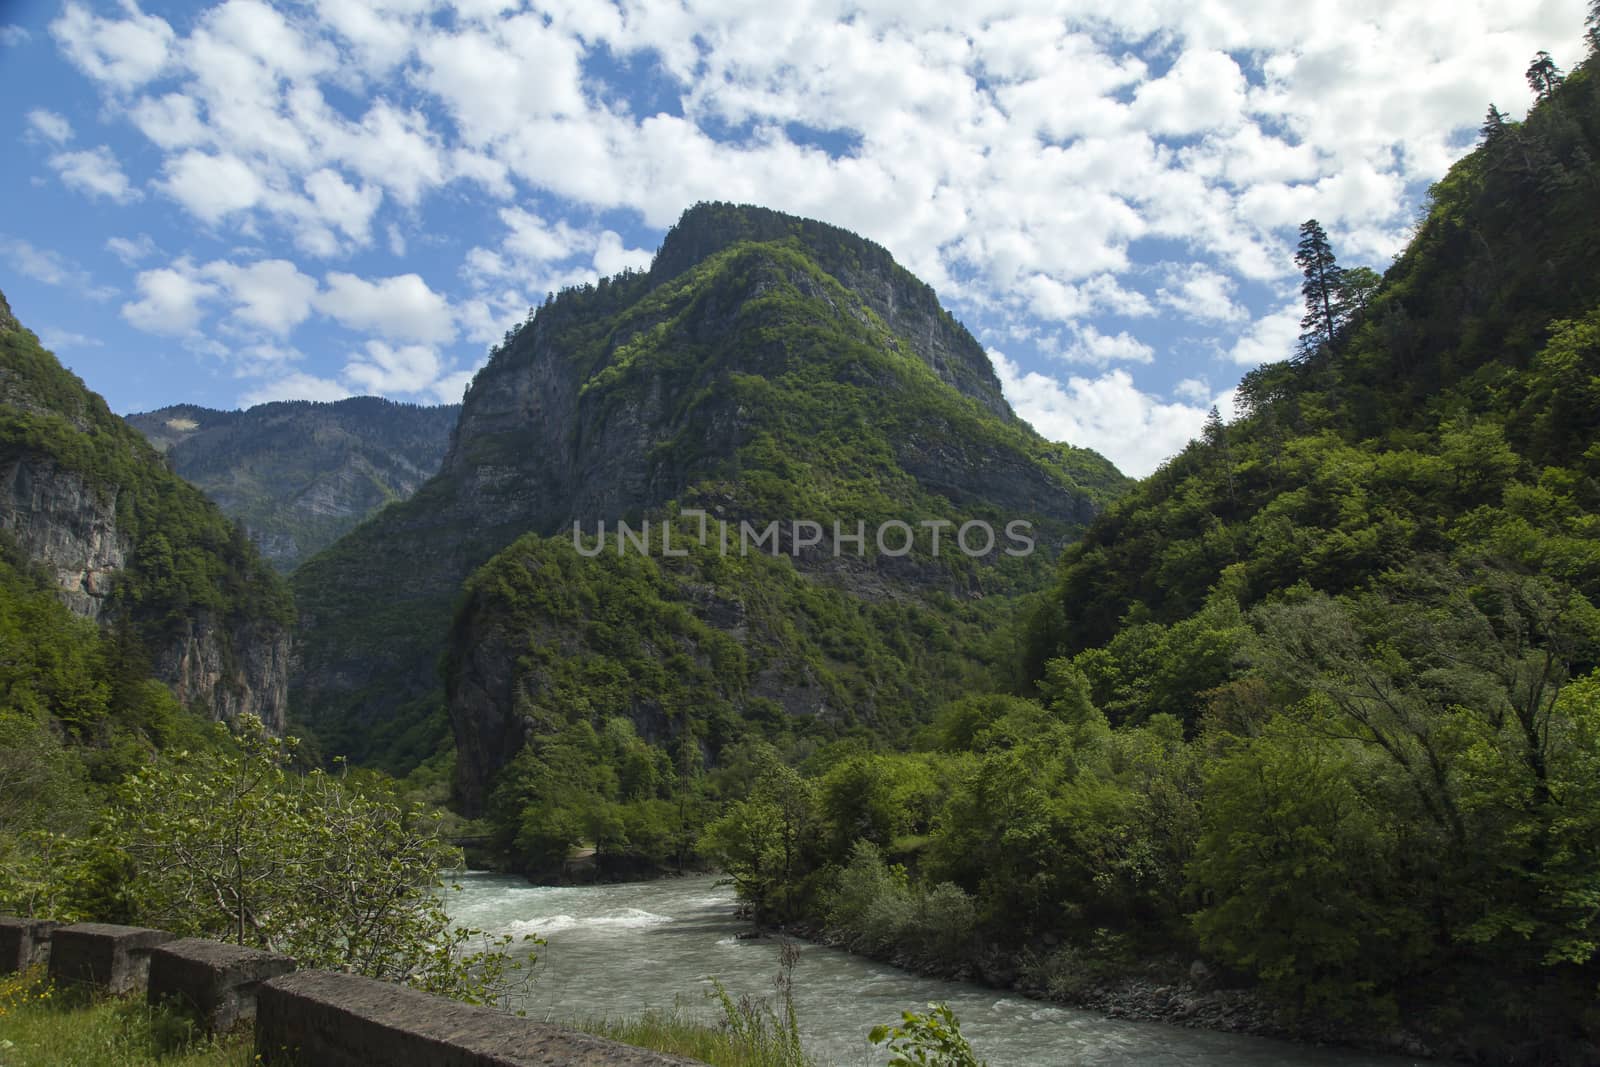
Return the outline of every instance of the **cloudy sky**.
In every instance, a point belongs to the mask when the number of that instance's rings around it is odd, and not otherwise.
[[[1006,0],[740,3],[735,0],[555,0],[532,7],[500,0],[227,0],[223,3],[0,0],[0,93],[7,164],[0,168],[0,283],[18,315],[121,413],[182,401],[226,408],[274,399],[375,393],[418,402],[455,401],[494,340],[550,290],[647,263],[668,225],[698,199],[752,202],[833,222],[876,239],[928,282],[991,351],[1013,405],[1047,436],[1097,448],[1137,475],[1177,450],[1249,367],[1290,353],[1300,317],[1292,245],[1300,221],[1319,217],[1344,262],[1384,268],[1405,240],[1429,184],[1469,147],[1490,101],[1519,118],[1530,101],[1522,71],[1540,47],[1568,66],[1578,58],[1584,0]]]

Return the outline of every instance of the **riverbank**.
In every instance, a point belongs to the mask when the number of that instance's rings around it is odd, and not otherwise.
[[[1086,960],[1058,947],[1019,956],[988,947],[956,967],[902,950],[885,953],[864,950],[848,936],[815,923],[791,923],[781,927],[756,923],[739,904],[732,915],[751,932],[734,935],[741,940],[788,935],[862,959],[883,963],[932,979],[973,984],[996,991],[1018,994],[1044,1006],[1063,1006],[1097,1013],[1108,1019],[1154,1023],[1223,1034],[1272,1039],[1319,1049],[1338,1049],[1415,1058],[1471,1059],[1467,1049],[1450,1049],[1404,1027],[1376,1028],[1349,1021],[1296,1017],[1263,991],[1235,980],[1198,960],[1152,959],[1131,967]],[[656,870],[644,877],[596,878],[591,867],[588,879],[566,877],[560,883],[528,881],[529,885],[547,889],[658,884],[681,878],[705,878],[709,872]]]
[[[763,938],[793,937],[940,980],[969,982],[999,991],[1015,993],[1047,1005],[1060,1005],[1099,1013],[1108,1019],[1150,1022],[1192,1029],[1286,1041],[1314,1048],[1331,1048],[1426,1059],[1446,1058],[1437,1045],[1402,1027],[1381,1029],[1322,1019],[1297,1019],[1262,990],[1231,983],[1199,959],[1185,963],[1175,958],[1146,961],[1137,968],[1113,971],[1104,965],[1086,967],[1066,953],[1030,954],[1023,959],[991,948],[963,967],[941,966],[907,952],[873,953],[860,951],[847,937],[814,923],[793,923],[780,927],[752,923]]]
[[[781,964],[781,946],[776,938],[746,939],[752,924],[736,918],[732,891],[712,876],[689,876],[642,883],[551,887],[531,885],[521,878],[472,872],[454,878],[463,888],[447,897],[452,919],[495,935],[537,933],[544,937],[528,1011],[541,1020],[562,1023],[584,1018],[634,1018],[660,1011],[716,1025],[723,1013],[711,993],[711,979],[719,980],[735,998],[771,999]],[[1215,1029],[1177,1027],[1044,1001],[975,984],[928,977],[817,943],[803,943],[794,975],[794,1000],[807,1050],[819,1064],[853,1067],[881,1064],[885,1056],[866,1039],[873,1025],[898,1022],[901,1012],[944,1001],[958,1014],[963,1032],[990,1067],[1036,1067],[1040,1064],[1139,1064],[1143,1067],[1408,1067],[1416,1061],[1328,1047],[1289,1043]]]

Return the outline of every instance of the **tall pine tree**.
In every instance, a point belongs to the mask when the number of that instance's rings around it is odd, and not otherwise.
[[[1538,101],[1546,100],[1563,81],[1563,74],[1548,52],[1541,50],[1536,55],[1526,73],[1527,80]]]
[[[1493,144],[1505,133],[1506,125],[1505,115],[1491,102],[1484,122],[1480,129],[1480,134],[1483,144]]]
[[[1300,240],[1295,260],[1304,272],[1302,288],[1307,310],[1301,324],[1300,351],[1301,359],[1313,355],[1324,346],[1332,343],[1339,326],[1343,272],[1338,265],[1325,232],[1316,219],[1309,219],[1300,228]]]

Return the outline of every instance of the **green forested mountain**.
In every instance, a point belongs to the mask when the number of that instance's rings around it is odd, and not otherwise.
[[[458,405],[426,407],[373,397],[358,397],[329,403],[294,401],[267,403],[242,411],[222,411],[180,404],[125,417],[167,457],[175,472],[203,490],[231,519],[244,526],[269,562],[285,573],[327,546],[386,504],[406,498],[438,470],[460,409]]]
[[[760,209],[702,204],[671,230],[653,268],[554,296],[499,350],[468,391],[453,446],[438,477],[304,566],[295,580],[306,628],[306,662],[296,693],[331,748],[414,761],[438,742],[427,721],[443,723],[435,664],[463,578],[525,534],[471,583],[450,644],[451,701],[463,794],[475,808],[493,776],[545,714],[598,726],[620,716],[654,742],[680,736],[687,713],[706,757],[756,719],[779,731],[805,720],[822,730],[903,730],[951,693],[987,674],[987,647],[1011,597],[1042,587],[1052,558],[1126,481],[1098,454],[1044,442],[1008,410],[983,350],[887,252],[844,231]],[[573,549],[573,523],[588,533],[697,509],[720,521],[785,524],[780,559],[720,566],[708,557],[618,561],[614,548],[589,562]],[[925,528],[906,557],[834,546],[833,521],[849,532],[888,520],[991,521],[1002,543],[982,561],[953,550],[953,525],[937,559]],[[1005,556],[1003,526],[1012,519],[1032,520],[1039,550],[1028,558]],[[791,521],[816,521],[826,535],[795,557]],[[659,661],[677,657],[706,671],[707,689]],[[580,678],[581,702],[548,698]]]
[[[1345,1032],[1392,1044],[1400,1032],[1437,1051],[1487,1062],[1600,1063],[1600,673],[1600,58],[1546,80],[1526,122],[1512,123],[1492,108],[1479,146],[1434,187],[1413,241],[1382,279],[1343,273],[1314,220],[1301,230],[1309,316],[1300,352],[1245,377],[1235,423],[1213,419],[1204,436],[1107,509],[1063,556],[1056,588],[1028,618],[1020,695],[965,698],[943,708],[910,753],[839,749],[815,753],[788,772],[776,761],[712,820],[703,843],[761,911],[823,923],[848,944],[869,951],[1091,1002],[1108,983],[1170,956],[1172,985],[1252,984],[1275,999],[1291,1031],[1340,1020]],[[1199,955],[1210,969],[1191,982],[1187,962]]]
[[[1129,621],[1173,623],[1195,613],[1226,567],[1238,564],[1246,604],[1303,580],[1331,593],[1351,590],[1420,555],[1491,554],[1561,578],[1592,594],[1600,592],[1597,559],[1585,545],[1595,502],[1593,346],[1600,260],[1595,221],[1600,185],[1594,157],[1600,119],[1591,61],[1518,125],[1491,113],[1483,144],[1433,188],[1428,215],[1367,306],[1351,318],[1334,345],[1304,358],[1260,368],[1246,377],[1237,394],[1244,418],[1176,456],[1087,534],[1066,560],[1055,608],[1039,618],[1031,673],[1048,654],[1102,646]]]
[[[66,606],[114,634],[131,660],[169,684],[180,701],[215,719],[252,713],[271,725],[284,722],[291,609],[287,587],[265,567],[244,534],[197,490],[169,471],[155,450],[66,369],[0,304],[0,530],[9,536],[17,565],[42,573]]]
[[[292,608],[286,587],[261,561],[252,545],[201,493],[168,470],[157,453],[19,325],[0,296],[0,868],[0,896],[9,906],[32,908],[32,895],[59,873],[51,833],[84,832],[105,790],[164,748],[212,747],[207,721],[253,715],[275,729],[284,722]]]

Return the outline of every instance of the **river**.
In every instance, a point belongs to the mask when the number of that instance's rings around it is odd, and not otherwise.
[[[455,921],[495,935],[537,933],[549,941],[539,952],[530,1016],[557,1022],[576,1018],[623,1017],[675,1006],[713,1021],[720,1016],[705,995],[714,976],[734,994],[769,995],[778,969],[778,945],[770,939],[740,940],[736,935],[752,927],[733,917],[733,893],[709,876],[591,887],[540,887],[511,876],[466,871],[452,876],[461,891],[449,893],[448,907]],[[993,1067],[1039,1067],[1043,1065],[1280,1065],[1286,1067],[1397,1067],[1419,1061],[1313,1048],[1273,1040],[1180,1028],[1158,1023],[1117,1020],[977,986],[926,978],[830,948],[804,944],[795,971],[795,1001],[805,1045],[819,1063],[847,1067],[883,1063],[888,1058],[865,1041],[872,1025],[898,1021],[900,1011],[938,1001],[950,1003],[975,1050]]]

